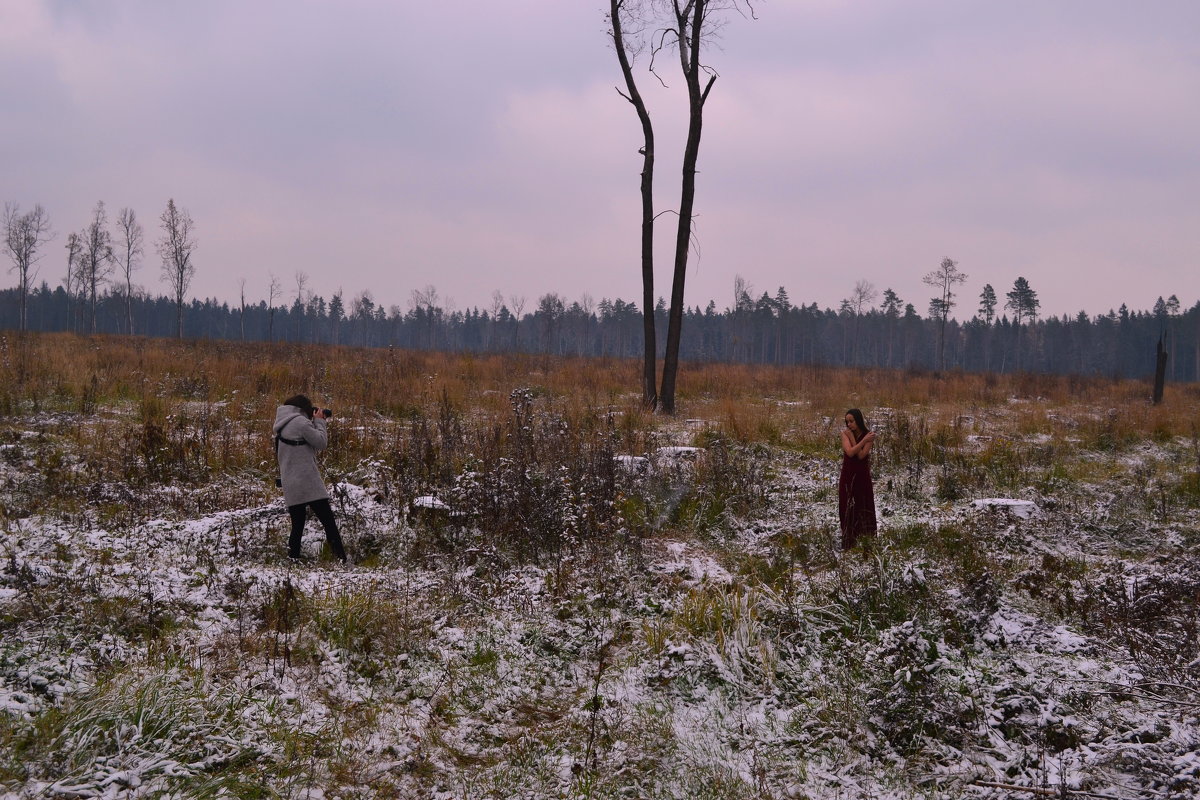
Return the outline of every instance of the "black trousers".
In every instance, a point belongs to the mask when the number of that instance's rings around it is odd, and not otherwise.
[[[342,561],[346,561],[346,554],[330,503],[329,499],[320,499],[309,503],[288,506],[288,511],[291,521],[291,532],[289,540],[289,556],[295,560],[301,557],[301,542],[307,515],[307,508],[311,507],[323,527],[331,549],[336,558]]]

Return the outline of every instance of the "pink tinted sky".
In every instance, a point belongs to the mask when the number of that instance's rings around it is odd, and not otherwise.
[[[600,0],[468,0],[441,2],[290,0],[92,3],[75,0],[0,0],[0,201],[45,205],[59,234],[40,265],[40,279],[61,282],[66,232],[84,227],[96,202],[136,209],[152,239],[169,196],[194,217],[199,243],[192,295],[235,301],[243,279],[248,301],[264,300],[272,273],[294,298],[297,271],[319,295],[371,293],[377,302],[407,308],[412,291],[432,285],[448,306],[487,308],[494,292],[527,298],[527,311],[543,293],[640,300],[638,183],[640,131],[632,109],[614,90],[620,79]],[[1158,296],[1177,295],[1186,308],[1200,300],[1200,47],[1200,2],[1134,3],[1117,0],[876,0],[870,3],[771,0],[756,4],[757,20],[732,17],[707,59],[720,73],[709,100],[698,182],[697,245],[689,270],[687,304],[730,306],[735,275],[763,293],[785,286],[793,301],[836,307],[859,279],[893,289],[925,315],[931,291],[919,279],[948,255],[969,275],[954,316],[969,317],[986,282],[1002,296],[1021,275],[1039,292],[1044,313],[1102,313],[1122,304],[1148,310]],[[666,88],[639,71],[658,126],[658,207],[676,207],[684,105],[683,84],[664,60]],[[662,217],[656,294],[668,295],[674,219]],[[151,292],[165,291],[150,247],[137,281]]]

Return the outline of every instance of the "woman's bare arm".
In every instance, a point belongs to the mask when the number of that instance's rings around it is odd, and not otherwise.
[[[843,450],[846,455],[863,459],[869,455],[875,436],[874,432],[869,432],[855,444],[852,434],[847,430],[842,432],[842,444]]]

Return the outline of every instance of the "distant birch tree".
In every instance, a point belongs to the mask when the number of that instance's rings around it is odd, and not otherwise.
[[[67,327],[71,330],[75,330],[74,321],[72,317],[72,303],[78,291],[78,264],[82,247],[79,234],[74,232],[68,235],[66,245],[67,255],[67,268],[64,280],[64,287],[66,298]]]
[[[144,231],[132,208],[123,208],[119,213],[117,223],[118,239],[115,249],[117,260],[124,279],[124,300],[127,332],[132,335],[134,331],[132,304],[132,274],[138,265],[138,260],[143,254]]]
[[[240,300],[239,311],[239,317],[240,339],[245,342],[245,320],[246,304],[245,293],[246,279],[242,277],[239,281],[239,296]]]
[[[4,249],[13,261],[12,271],[16,271],[18,276],[19,312],[19,329],[24,332],[28,326],[28,298],[32,282],[36,277],[36,263],[40,258],[39,249],[53,238],[48,215],[40,203],[28,212],[22,214],[18,205],[6,203],[4,213]]]
[[[849,299],[850,304],[853,309],[855,321],[854,326],[854,364],[859,366],[860,344],[860,327],[861,319],[878,296],[877,290],[871,282],[864,280],[858,280]]]
[[[508,312],[501,290],[493,290],[491,297],[490,312],[488,331],[488,344],[487,349],[490,351],[498,348],[497,342],[499,338],[499,325],[503,314],[507,316]]]
[[[293,312],[295,317],[296,335],[296,341],[300,342],[304,341],[305,308],[308,297],[307,288],[309,277],[306,272],[297,270],[294,275],[296,287],[296,299],[293,305]]]
[[[275,310],[275,302],[280,296],[282,287],[280,281],[273,273],[269,273],[268,298],[268,342],[274,342],[274,334],[273,334]]]
[[[158,243],[158,252],[162,260],[162,274],[171,290],[177,311],[177,337],[183,339],[183,323],[184,303],[189,286],[196,270],[192,258],[196,245],[193,222],[186,210],[178,209],[172,197],[160,218],[162,235]]]
[[[439,294],[435,286],[428,284],[422,289],[412,289],[410,295],[409,306],[414,318],[420,321],[424,332],[424,346],[432,350],[435,339],[435,323],[439,315]]]
[[[509,299],[509,303],[512,307],[512,311],[514,319],[513,342],[513,351],[519,351],[519,328],[524,308],[527,302],[526,296],[522,295],[510,295]]]
[[[97,329],[97,301],[100,286],[112,272],[115,260],[112,244],[112,236],[107,227],[107,215],[104,202],[99,200],[93,211],[92,220],[80,234],[81,249],[77,263],[77,270],[80,280],[80,291],[85,293],[88,306],[89,332],[95,334]]]

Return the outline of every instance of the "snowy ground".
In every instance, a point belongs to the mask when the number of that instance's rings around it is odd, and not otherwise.
[[[368,463],[334,493],[349,546],[362,563],[348,569],[318,560],[322,537],[314,521],[304,542],[310,562],[294,567],[283,558],[287,519],[270,492],[256,485],[188,488],[99,485],[90,512],[10,517],[17,496],[49,469],[18,442],[0,454],[5,491],[0,586],[0,797],[322,797],[989,798],[1028,796],[1011,787],[1115,798],[1194,798],[1200,791],[1199,512],[1163,478],[1191,447],[1183,439],[1114,453],[1076,452],[1073,463],[1104,461],[1094,484],[1056,477],[1053,464],[1030,469],[1031,484],[1011,495],[935,500],[948,475],[932,467],[921,476],[884,460],[876,474],[882,534],[868,552],[835,553],[837,459],[778,448],[755,448],[763,496],[749,508],[719,510],[698,530],[660,520],[633,538],[579,539],[535,560],[514,559],[477,518],[428,517],[387,493]],[[620,460],[630,489],[669,506],[690,467],[673,467],[671,480],[656,486],[655,472],[684,451]],[[985,497],[1033,504],[973,503]]]

